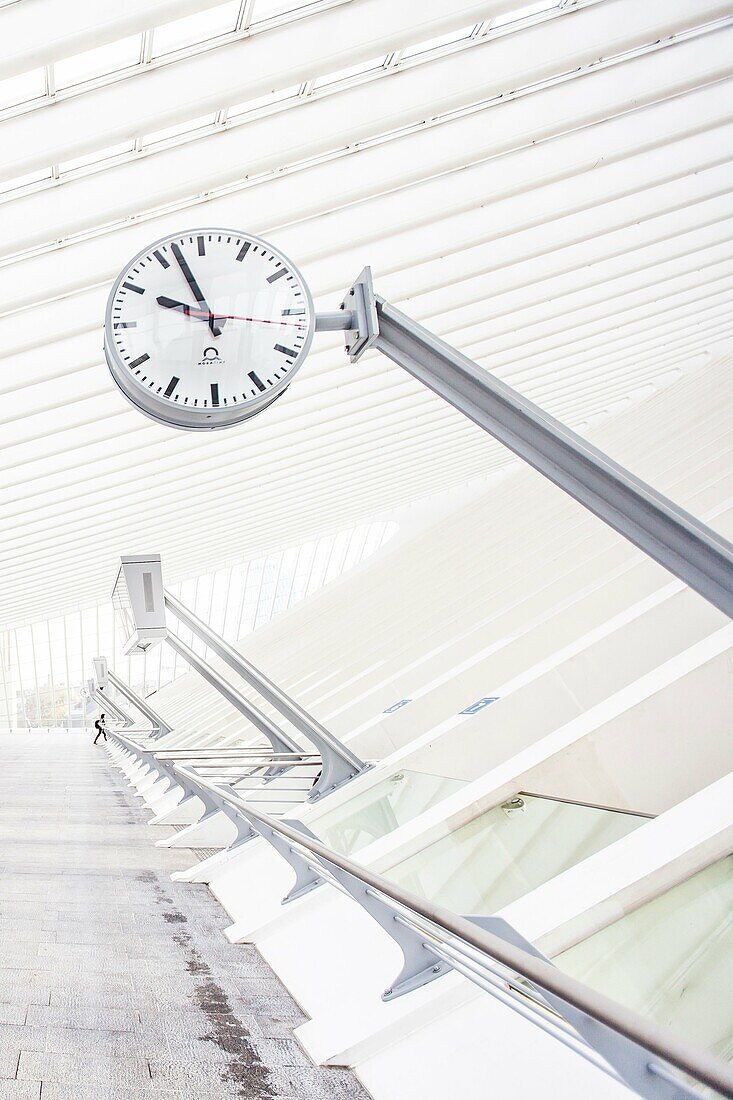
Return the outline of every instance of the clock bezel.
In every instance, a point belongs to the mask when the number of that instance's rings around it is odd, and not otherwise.
[[[211,431],[235,426],[248,420],[262,412],[284,393],[303,364],[309,352],[315,330],[315,314],[313,300],[309,287],[298,267],[286,255],[267,240],[249,232],[216,226],[195,228],[168,234],[144,247],[125,265],[114,283],[109,295],[105,311],[104,336],[104,351],[107,365],[114,382],[129,402],[150,419],[176,429],[191,431]],[[304,295],[308,318],[306,336],[298,357],[286,376],[279,380],[264,393],[239,404],[204,409],[175,404],[139,384],[129,373],[129,368],[118,353],[114,340],[113,309],[118,290],[132,267],[141,259],[161,246],[186,237],[212,233],[236,237],[260,246],[279,259],[296,278]]]

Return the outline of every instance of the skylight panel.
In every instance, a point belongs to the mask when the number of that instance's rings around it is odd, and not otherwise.
[[[240,0],[227,0],[227,2],[209,9],[157,27],[154,33],[152,56],[156,57],[183,49],[235,31],[240,8]]]
[[[7,193],[33,184],[42,182],[51,178],[51,166],[46,167],[46,168],[5,180],[0,182],[0,193],[4,195]]]
[[[0,81],[0,111],[44,96],[46,91],[45,80],[45,72],[43,68],[31,70],[13,77]]]
[[[514,9],[497,17],[491,21],[491,29],[493,30],[525,18],[532,16],[559,6],[558,4],[549,3],[548,0],[539,0],[539,2],[525,4]]]
[[[367,62],[341,69],[325,75],[315,81],[314,88],[320,88],[361,76],[373,71],[383,68],[384,62],[384,54]]]
[[[100,164],[133,151],[133,141],[123,143],[97,150],[89,154],[63,162],[59,166],[60,173],[69,172],[99,163]]]
[[[67,88],[94,79],[115,73],[121,70],[139,64],[142,36],[137,34],[55,62],[54,71],[57,88]]]
[[[437,52],[461,41],[470,39],[475,23],[470,26],[436,38],[420,42],[413,46],[408,47],[403,50],[402,58],[405,59],[432,52]]]
[[[314,2],[300,3],[296,0],[255,0],[251,24],[262,22],[281,15],[301,13],[306,9],[317,6]]]
[[[296,97],[299,92],[299,85],[294,85],[281,90],[274,91],[260,97],[254,98],[228,108],[227,114],[229,119],[256,111]]]
[[[172,140],[176,138],[202,129],[212,125],[216,118],[215,112],[154,132],[143,137],[143,145],[148,146]]]

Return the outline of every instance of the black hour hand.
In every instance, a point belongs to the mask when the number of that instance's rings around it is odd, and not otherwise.
[[[209,312],[196,308],[165,296],[158,296],[156,300],[159,305],[165,308],[179,311],[183,313],[187,316],[191,316],[208,322],[209,318]]]

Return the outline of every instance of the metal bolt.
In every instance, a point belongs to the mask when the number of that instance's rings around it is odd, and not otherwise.
[[[343,310],[345,309],[345,304],[343,301],[340,305],[340,309]]]
[[[345,348],[345,352],[348,353],[349,353],[351,349],[350,345],[346,345]]]
[[[352,297],[354,296],[354,290],[352,287],[349,292],[349,296]]]
[[[432,972],[434,973],[438,973],[442,970],[442,966],[439,964],[432,967]]]

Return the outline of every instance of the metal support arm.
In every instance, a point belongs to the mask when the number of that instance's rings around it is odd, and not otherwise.
[[[125,712],[121,706],[105,695],[101,688],[96,687],[92,687],[90,691],[90,696],[99,704],[103,711],[105,708],[112,712],[123,724],[124,727],[131,727],[135,724],[133,718]]]
[[[261,733],[266,737],[275,753],[299,752],[298,746],[277,726],[222,678],[210,665],[196,654],[175,635],[169,632],[166,640],[175,651],[212,686]]]
[[[733,618],[733,545],[527,399],[373,292],[370,269],[365,269],[346,296],[341,308],[359,318],[346,334],[346,349],[354,362],[372,345],[449,403],[727,615]]]
[[[171,732],[171,728],[149,704],[143,699],[127,684],[108,669],[107,676],[109,681],[119,693],[123,695],[150,723],[160,731],[160,737]]]
[[[302,707],[279,688],[214,631],[167,591],[165,595],[165,607],[183,623],[220,658],[224,661],[316,747],[322,759],[322,773],[313,789],[309,800],[313,801],[351,779],[369,766],[343,744]],[[174,646],[173,636],[169,634],[168,641]]]

